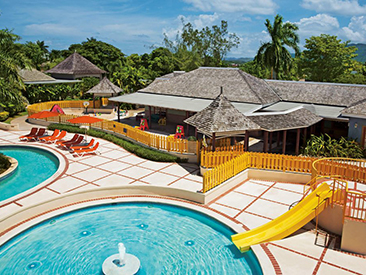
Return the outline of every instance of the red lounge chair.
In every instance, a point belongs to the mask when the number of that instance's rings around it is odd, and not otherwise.
[[[94,144],[95,140],[94,139],[90,139],[92,140],[87,144],[83,146],[75,146],[73,144],[70,148],[71,151],[78,150],[87,149],[91,148]]]
[[[82,136],[78,136],[78,137],[74,142],[70,142],[66,143],[66,142],[60,145],[62,147],[68,150],[69,150],[72,145],[78,145],[83,141],[84,137]]]
[[[30,132],[30,133],[19,137],[20,140],[23,140],[24,138],[24,140],[28,137],[36,135],[37,131],[38,133],[38,128],[33,127]]]
[[[74,134],[73,138],[70,140],[64,141],[66,140],[60,140],[56,141],[56,145],[59,146],[60,146],[64,143],[72,143],[76,141],[79,136],[78,134]]]
[[[41,137],[46,133],[46,129],[44,128],[39,128],[37,133],[36,134],[31,136],[26,137],[24,138],[28,140],[26,141],[35,140],[39,140],[37,139]]]
[[[48,136],[41,137],[40,136],[39,141],[44,142],[44,141],[46,142],[51,139],[59,135],[60,134],[60,130],[59,129],[55,129],[52,135]]]
[[[89,148],[85,149],[75,150],[71,153],[76,156],[81,156],[81,157],[85,155],[85,154],[89,154],[96,153],[100,154],[101,153],[97,150],[99,146],[99,142],[97,142],[94,147]]]
[[[61,131],[61,133],[57,136],[49,139],[45,142],[51,143],[55,143],[60,140],[64,138],[66,136],[67,132],[65,131]]]

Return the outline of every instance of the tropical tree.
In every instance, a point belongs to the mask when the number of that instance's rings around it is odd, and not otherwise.
[[[291,69],[293,65],[293,59],[290,53],[286,47],[292,48],[295,52],[295,56],[299,56],[300,52],[298,45],[299,41],[299,38],[296,32],[298,29],[297,25],[289,22],[283,24],[283,17],[277,14],[275,17],[273,25],[271,23],[267,18],[265,24],[265,25],[269,34],[271,38],[271,42],[262,43],[261,47],[260,47],[254,60],[258,64],[266,67],[271,70],[271,79],[276,78],[276,76],[281,78],[283,73],[288,73]]]
[[[354,69],[355,63],[356,61],[352,59],[357,56],[356,52],[357,48],[353,46],[348,46],[350,41],[343,42],[335,36],[333,36],[326,34],[322,34],[319,36],[313,36],[306,40],[305,46],[306,50],[303,51],[301,61],[301,66],[308,79],[313,81],[328,82],[332,82],[346,73],[351,73]]]
[[[29,41],[24,44],[22,44],[22,50],[27,58],[31,61],[32,67],[34,67],[38,70],[40,70],[42,66],[42,64],[48,60],[48,53],[47,46],[44,45],[44,41],[39,41],[39,40],[35,43]]]

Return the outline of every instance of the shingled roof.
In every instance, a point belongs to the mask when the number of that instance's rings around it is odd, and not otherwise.
[[[107,72],[99,68],[91,62],[76,52],[75,52],[57,65],[53,68],[47,71],[46,72],[46,73],[57,74],[76,75],[97,74],[102,74]]]
[[[33,68],[34,69],[21,69],[19,72],[20,77],[21,77],[24,82],[31,82],[50,81],[55,81],[55,79],[54,78],[43,73]]]
[[[122,89],[114,84],[106,77],[104,77],[99,83],[88,91],[86,93],[94,94],[100,96],[113,96],[117,94],[122,91]]]
[[[198,131],[207,135],[211,137],[214,132],[217,136],[224,135],[227,133],[234,134],[239,132],[243,132],[246,130],[256,130],[260,128],[257,124],[252,121],[235,108],[230,102],[224,95],[223,93],[220,93],[218,97],[206,108],[185,120],[184,122],[197,128]]]
[[[366,99],[364,99],[356,103],[345,109],[341,112],[343,116],[351,116],[362,117],[366,117]]]
[[[232,102],[244,102],[265,105],[280,101],[279,97],[274,91],[264,80],[255,77],[236,68],[214,68],[202,67],[195,70],[166,79],[167,80],[158,79],[139,92],[145,92],[159,94],[181,96],[194,98],[215,99],[219,93],[219,87],[223,87],[226,98]]]
[[[347,107],[365,98],[366,94],[366,85],[358,85],[346,84],[330,83],[308,82],[283,81],[273,80],[266,80],[266,81],[284,101],[308,103],[338,106],[345,106]]]
[[[269,113],[268,114],[264,113],[255,115],[249,115],[248,118],[259,125],[262,129],[270,132],[282,130],[288,130],[292,129],[305,128],[315,124],[323,119],[322,118],[314,114],[310,111],[304,108],[300,107],[301,108],[296,108],[289,110],[285,112]]]

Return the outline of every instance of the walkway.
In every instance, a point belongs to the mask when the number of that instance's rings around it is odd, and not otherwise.
[[[82,157],[73,157],[66,151],[58,149],[53,145],[43,145],[55,150],[64,156],[67,166],[65,173],[56,181],[32,194],[4,206],[0,205],[0,219],[13,213],[24,207],[57,197],[68,192],[75,192],[109,186],[144,185],[151,185],[164,186],[183,189],[195,192],[202,189],[202,178],[197,175],[199,170],[197,165],[191,164],[159,163],[142,159],[109,142],[97,139],[101,145],[101,155],[94,155]],[[352,255],[324,247],[324,238],[320,237],[316,243],[312,225],[310,222],[305,229],[301,229],[292,236],[283,240],[263,245],[268,255],[272,255],[283,274],[366,274],[366,257]],[[228,217],[245,228],[250,229],[261,225],[277,217],[287,211],[290,205],[301,198],[303,186],[299,184],[254,180],[247,180],[206,206]],[[28,131],[8,132],[0,130],[0,145],[24,143],[18,141],[18,137]],[[330,247],[338,246],[333,240]]]

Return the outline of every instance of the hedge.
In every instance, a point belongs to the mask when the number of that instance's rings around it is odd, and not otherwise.
[[[9,168],[11,164],[8,158],[9,157],[7,157],[1,153],[0,154],[0,174],[4,172]]]
[[[162,152],[157,150],[144,147],[121,138],[109,133],[104,132],[100,130],[94,129],[87,130],[87,135],[106,140],[111,142],[142,158],[154,161],[161,162],[176,162],[180,163],[187,162],[189,159],[182,158],[168,154],[169,153]],[[77,133],[84,134],[86,129],[82,129],[77,126],[70,125],[64,124],[50,124],[47,129],[53,130],[57,129],[66,131],[70,133]]]

